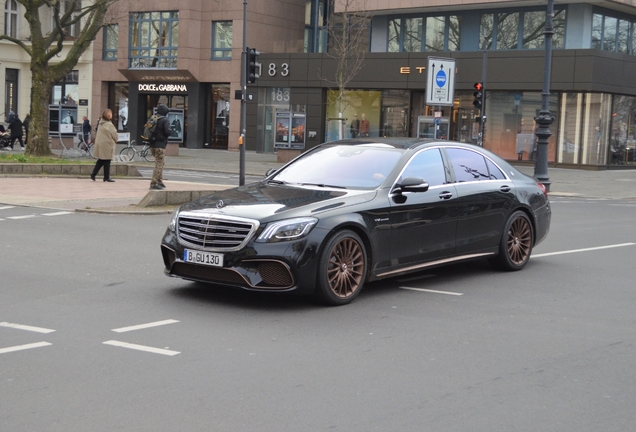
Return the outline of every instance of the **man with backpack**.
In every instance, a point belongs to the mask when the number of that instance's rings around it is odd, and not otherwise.
[[[147,128],[149,133],[148,139],[151,152],[155,158],[155,166],[150,185],[150,190],[160,190],[166,187],[162,182],[162,178],[164,163],[165,150],[167,145],[168,139],[172,134],[172,130],[170,126],[170,122],[166,116],[169,111],[168,107],[163,104],[159,104],[156,111],[157,114],[154,120],[151,116],[150,124]]]

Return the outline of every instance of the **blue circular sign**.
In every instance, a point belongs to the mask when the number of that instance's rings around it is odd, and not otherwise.
[[[447,79],[446,74],[443,70],[440,70],[436,75],[436,82],[439,87],[444,87],[446,83]]]

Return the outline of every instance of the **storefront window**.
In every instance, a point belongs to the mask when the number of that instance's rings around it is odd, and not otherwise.
[[[484,147],[507,160],[515,160],[534,161],[536,157],[536,139],[533,134],[537,131],[534,119],[541,109],[542,97],[540,92],[487,92],[486,110],[487,120],[485,131]],[[557,118],[551,126],[552,136],[549,141],[548,152],[548,162],[554,162],[556,152],[556,132],[559,119],[558,110],[558,94],[551,94],[549,102],[549,111]]]
[[[338,90],[327,90],[327,97],[326,122],[327,128],[325,140],[330,141],[344,138],[367,137],[376,137],[380,136],[381,100],[382,91],[364,90],[346,90],[341,101],[338,98]]]
[[[129,101],[128,97],[129,91],[128,82],[117,82],[115,83],[111,83],[110,87],[109,104],[113,112],[113,124],[116,126],[118,131],[124,132],[128,131],[128,124],[129,116],[128,111]],[[145,117],[141,120],[145,121]]]
[[[558,129],[559,130],[557,158],[557,162],[569,164],[579,164],[582,145],[581,125],[584,93],[563,93],[561,103],[561,120]]]
[[[581,163],[587,165],[603,165],[607,164],[608,145],[612,110],[611,95],[605,94],[591,94],[589,93],[585,95],[583,110],[582,131],[583,139],[582,158]]]
[[[228,142],[230,119],[230,88],[229,84],[213,84],[212,89],[211,123],[212,127],[210,132],[211,138],[210,147],[215,148],[228,149]]]
[[[77,70],[73,70],[63,79],[53,87],[51,97],[51,104],[59,104],[73,106],[77,105],[79,101],[79,73]]]
[[[384,90],[382,93],[381,123],[381,128],[379,132],[380,136],[387,137],[406,137],[409,135],[408,122],[410,116],[409,111],[410,95],[410,91],[404,90]]]
[[[636,97],[621,95],[617,95],[613,97],[612,120],[612,131],[610,137],[610,146],[609,163],[619,165],[631,165],[636,164],[635,154],[636,148]]]

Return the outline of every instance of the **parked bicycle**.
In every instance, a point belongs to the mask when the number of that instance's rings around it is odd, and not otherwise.
[[[93,140],[89,143],[87,143],[84,139],[83,134],[78,134],[78,151],[80,152],[81,156],[85,156],[87,157],[89,156],[95,158],[94,153],[93,155],[94,144],[94,140]]]
[[[128,157],[128,161],[134,161],[135,155],[139,155],[140,158],[142,158],[148,162],[155,162],[155,158],[150,149],[148,141],[143,141],[143,146],[141,150],[137,149],[135,146],[135,140],[130,140],[127,146],[120,151],[120,155]]]

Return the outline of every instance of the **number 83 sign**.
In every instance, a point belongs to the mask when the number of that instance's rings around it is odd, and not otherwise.
[[[289,67],[288,63],[282,63],[279,67],[278,65],[274,63],[270,63],[268,67],[268,75],[272,77],[277,76],[275,75],[279,74],[284,77],[288,76],[289,74]]]

